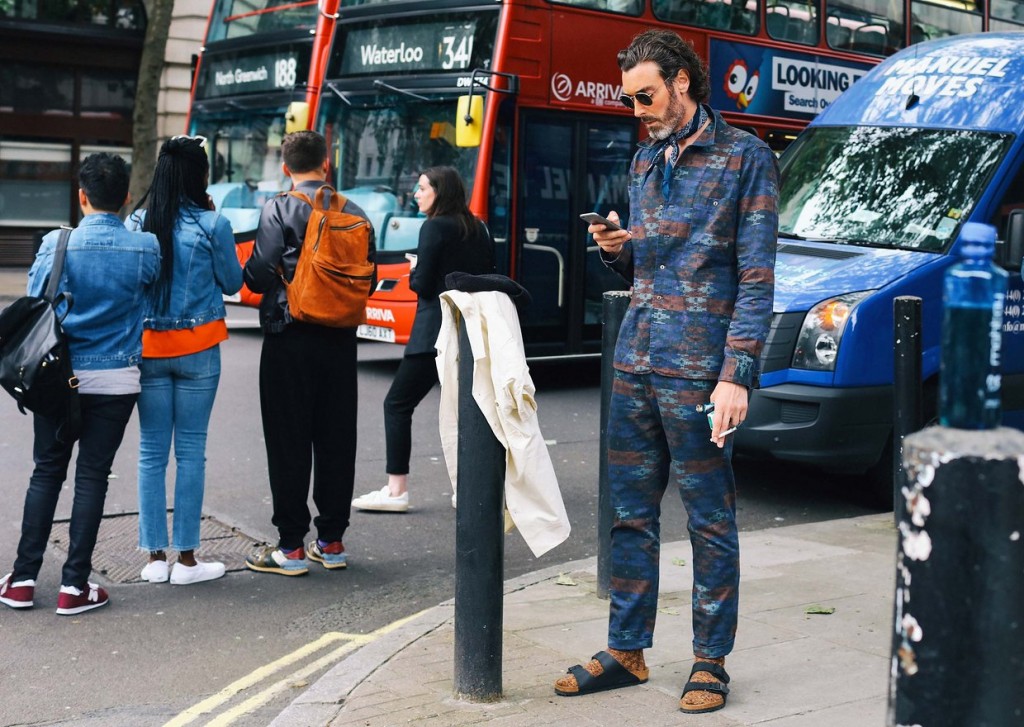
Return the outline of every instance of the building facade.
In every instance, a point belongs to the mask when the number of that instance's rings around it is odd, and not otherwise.
[[[41,234],[62,224],[76,224],[80,216],[75,182],[79,160],[96,151],[113,151],[131,159],[133,110],[138,69],[146,28],[146,14],[142,0],[0,0],[0,266],[30,265]],[[192,58],[198,52],[204,34],[208,2],[177,0],[167,48],[167,62],[162,79],[158,128],[161,138],[184,132],[188,109]]]

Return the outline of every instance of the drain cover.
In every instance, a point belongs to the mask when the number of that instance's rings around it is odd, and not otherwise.
[[[141,582],[140,571],[145,562],[145,558],[138,548],[138,513],[127,513],[103,517],[92,559],[94,571],[101,574],[110,581],[118,583],[130,583]],[[244,558],[262,543],[221,522],[210,516],[203,516],[200,525],[200,545],[196,553],[202,559],[223,562],[228,571],[245,570]],[[56,520],[53,525],[50,541],[55,549],[66,555],[69,541],[69,520]],[[168,510],[169,520],[173,510]]]

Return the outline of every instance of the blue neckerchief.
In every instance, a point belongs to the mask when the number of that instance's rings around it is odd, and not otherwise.
[[[670,194],[672,172],[678,160],[680,152],[679,147],[680,140],[688,138],[696,133],[708,120],[708,113],[702,104],[698,104],[698,109],[689,122],[682,128],[672,133],[659,148],[658,153],[663,156],[667,145],[669,153],[665,166],[662,186],[663,196],[667,200]]]

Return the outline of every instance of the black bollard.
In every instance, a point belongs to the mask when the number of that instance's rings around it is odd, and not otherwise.
[[[456,558],[454,625],[454,691],[456,696],[476,701],[494,701],[501,698],[502,686],[503,570],[503,540],[505,449],[496,438],[473,396],[474,357],[465,327],[460,320],[457,469]]]
[[[905,484],[900,515],[888,725],[916,725],[920,727],[1006,727],[1024,724],[1024,495],[1022,479],[1024,432],[1007,428],[971,431],[935,426],[906,437],[904,449]]]
[[[904,479],[902,460],[903,444],[906,436],[920,429],[922,425],[922,364],[921,319],[922,299],[914,296],[899,296],[894,299],[894,352],[892,473],[894,513],[895,523],[899,524],[902,499],[901,489]]]
[[[631,298],[630,291],[608,291],[603,294],[602,321],[601,386],[598,521],[597,574],[596,595],[603,599],[609,598],[610,570],[611,532],[613,524],[613,514],[610,498],[610,486],[608,472],[608,441],[607,437],[610,409],[611,392],[614,379],[613,358],[619,331]]]

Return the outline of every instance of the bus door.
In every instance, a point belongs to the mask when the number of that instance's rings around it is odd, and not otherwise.
[[[629,286],[600,262],[598,249],[579,214],[592,211],[605,215],[614,209],[624,221],[628,218],[628,171],[636,140],[637,126],[633,119],[522,111],[520,122],[517,197],[517,280],[531,293],[532,303],[523,311],[525,327],[529,328],[530,356],[600,352],[602,295],[607,290],[624,289]]]

